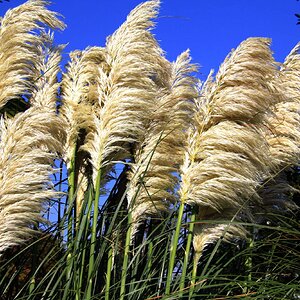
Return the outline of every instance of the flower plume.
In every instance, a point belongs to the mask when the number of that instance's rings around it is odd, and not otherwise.
[[[171,66],[171,70],[167,88],[161,90],[159,95],[156,100],[156,108],[152,113],[152,121],[150,122],[146,132],[145,138],[137,147],[129,175],[130,181],[128,193],[129,206],[132,211],[132,218],[133,222],[137,222],[150,215],[159,215],[159,213],[167,209],[170,202],[174,202],[175,196],[175,188],[178,183],[178,176],[175,175],[178,170],[178,166],[182,163],[183,151],[186,139],[186,132],[193,116],[193,100],[197,95],[197,91],[195,86],[196,80],[191,74],[197,70],[196,66],[190,63],[191,59],[188,51],[184,51]]]
[[[0,253],[10,247],[22,243],[34,234],[33,226],[40,222],[44,222],[41,213],[47,200],[57,197],[58,193],[54,191],[49,176],[54,172],[53,168],[54,160],[62,152],[65,138],[65,124],[61,118],[56,115],[56,106],[58,85],[56,76],[59,71],[60,55],[63,46],[54,47],[52,41],[52,34],[45,34],[45,26],[62,28],[63,24],[55,17],[55,13],[48,11],[44,6],[46,2],[32,0],[8,12],[2,20],[0,31],[0,76],[1,80],[0,93],[0,108],[12,98],[18,98],[25,95],[29,98],[30,108],[10,119],[1,116],[0,132]]]
[[[115,161],[130,157],[130,148],[144,137],[146,127],[150,119],[154,106],[157,89],[157,85],[164,86],[168,75],[167,71],[169,67],[168,63],[164,57],[163,53],[150,31],[153,24],[152,19],[156,17],[159,1],[149,1],[140,5],[131,12],[124,23],[120,27],[107,41],[104,54],[106,64],[97,68],[96,84],[97,88],[99,109],[95,109],[92,114],[93,118],[94,129],[89,132],[86,138],[86,142],[81,148],[90,154],[93,168],[93,178],[94,184],[100,168],[106,169],[106,174]]]
[[[37,86],[35,85],[36,77],[36,64],[39,60],[40,48],[43,44],[44,38],[42,33],[46,27],[54,28],[64,28],[64,24],[58,20],[55,13],[45,8],[46,1],[36,0],[31,0],[20,6],[7,11],[1,22],[0,31],[0,38],[1,42],[0,47],[0,109],[11,99],[18,98],[22,95],[31,95],[33,91]]]
[[[270,160],[268,156],[268,145],[262,133],[266,120],[266,116],[274,102],[271,85],[267,83],[276,75],[276,68],[269,46],[270,41],[262,38],[249,38],[227,57],[216,76],[216,81],[212,83],[210,79],[203,88],[203,92],[200,96],[194,124],[191,128],[189,136],[189,144],[182,169],[181,200],[190,204],[196,204],[199,208],[199,218],[206,220],[211,220],[212,224],[197,224],[195,230],[194,247],[199,256],[208,242],[210,243],[223,236],[227,239],[237,235],[244,236],[245,232],[242,227],[234,225],[226,226],[241,212],[246,212],[250,201],[258,201],[259,197],[256,190],[265,174],[269,173],[270,165]],[[215,219],[224,220],[225,224],[213,224]]]
[[[24,241],[34,233],[33,228],[31,226],[43,221],[41,214],[45,201],[58,196],[52,188],[49,176],[53,171],[51,166],[55,157],[55,153],[62,152],[62,142],[64,139],[64,132],[60,129],[62,124],[60,120],[54,113],[47,110],[32,107],[22,114],[16,115],[14,119],[1,120],[0,139],[0,216],[0,253],[11,246],[16,245]]]

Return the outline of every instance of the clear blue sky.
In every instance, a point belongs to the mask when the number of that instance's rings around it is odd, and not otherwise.
[[[203,80],[211,68],[217,69],[229,51],[234,48],[244,39],[256,36],[269,37],[273,40],[272,47],[276,60],[282,61],[292,48],[300,39],[300,25],[296,25],[297,20],[293,13],[300,13],[300,1],[292,0],[163,0],[161,7],[160,16],[157,22],[157,26],[154,32],[162,47],[166,51],[168,59],[174,60],[178,54],[190,47],[193,61],[201,65],[200,72],[205,75],[200,76]],[[130,10],[143,1],[137,0],[91,0],[87,1],[81,0],[70,1],[66,0],[56,0],[49,7],[63,15],[68,28],[63,32],[56,32],[56,39],[57,43],[69,43],[65,53],[75,49],[83,49],[88,46],[104,46],[106,36],[111,35],[125,19]],[[8,8],[16,6],[25,2],[24,0],[11,0],[0,4],[0,12],[1,16]]]

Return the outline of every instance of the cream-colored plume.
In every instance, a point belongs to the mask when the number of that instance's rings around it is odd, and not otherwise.
[[[95,186],[98,173],[102,169],[101,184],[105,183],[105,177],[115,162],[130,157],[131,147],[144,138],[146,127],[150,121],[154,106],[157,90],[157,86],[164,87],[167,80],[169,64],[165,59],[162,52],[150,31],[153,24],[152,20],[157,14],[159,1],[149,1],[140,5],[130,13],[123,25],[108,39],[105,48],[91,48],[86,51],[73,53],[67,72],[64,76],[62,88],[63,98],[62,114],[66,117],[70,126],[67,145],[67,162],[73,155],[74,146],[80,132],[82,140],[77,146],[80,153],[86,153],[93,169],[93,181]]]
[[[46,201],[59,195],[54,190],[50,181],[50,176],[53,172],[53,163],[58,153],[62,153],[65,139],[65,124],[61,118],[56,115],[57,86],[56,77],[59,70],[60,54],[62,47],[53,47],[51,34],[45,34],[41,24],[53,27],[64,26],[55,17],[54,13],[50,12],[43,6],[46,2],[40,1],[30,1],[7,13],[2,21],[0,33],[0,64],[2,83],[0,90],[1,106],[14,97],[19,97],[24,94],[31,95],[29,100],[32,107],[10,119],[1,118],[0,131],[0,252],[4,251],[11,246],[21,244],[35,233],[33,226],[42,221],[41,212]],[[30,31],[40,29],[39,35]]]
[[[33,234],[33,225],[43,221],[41,214],[44,202],[58,195],[52,188],[49,177],[53,171],[51,166],[55,157],[55,153],[62,151],[62,142],[64,139],[64,133],[61,129],[61,120],[52,112],[46,109],[32,107],[25,112],[17,115],[12,119],[1,119],[0,140],[0,247],[0,253],[11,246],[16,245],[24,241]]]
[[[94,184],[98,173],[101,168],[104,176],[115,162],[130,157],[131,148],[144,139],[145,129],[150,121],[154,107],[158,86],[164,87],[168,79],[169,63],[164,59],[162,51],[150,31],[153,24],[152,19],[156,17],[159,1],[149,1],[140,5],[131,12],[124,23],[120,27],[107,41],[105,51],[105,56],[108,69],[98,67],[97,88],[100,109],[95,110],[93,114],[95,130],[88,134],[82,149],[90,154],[93,168],[93,178]]]
[[[209,106],[211,109],[210,115],[213,122],[217,122],[222,120],[243,121],[249,123],[261,123],[261,119],[265,119],[266,113],[274,103],[274,99],[271,87],[270,82],[274,75],[276,65],[269,48],[270,40],[265,38],[249,38],[241,43],[238,48],[229,55],[221,66],[216,76],[216,84],[209,97],[211,100]]]
[[[296,204],[292,201],[292,195],[299,191],[289,185],[286,175],[286,171],[291,171],[291,167],[299,165],[300,157],[300,91],[299,87],[300,81],[300,57],[299,50],[300,44],[297,44],[287,57],[282,65],[278,76],[273,79],[273,84],[280,102],[275,105],[273,109],[273,113],[268,117],[268,125],[266,128],[266,137],[270,147],[270,155],[274,163],[274,169],[271,178],[266,178],[266,182],[260,192],[260,195],[263,201],[262,205],[254,210],[258,221],[264,220],[262,213],[266,211],[270,212],[278,210],[282,213],[287,210],[288,211],[293,210],[297,208]]]
[[[300,91],[299,87],[300,79],[300,57],[299,50],[300,44],[297,44],[287,57],[281,68],[279,75],[274,78],[274,84],[277,88],[277,92],[280,102],[273,108],[273,113],[268,120],[269,125],[267,128],[267,139],[270,145],[270,151],[278,172],[291,166],[299,164],[300,158]]]
[[[245,232],[242,227],[234,225],[227,225],[241,212],[246,212],[250,201],[257,201],[259,197],[256,190],[265,174],[269,172],[270,164],[267,144],[262,133],[263,128],[266,121],[266,114],[274,102],[273,92],[268,83],[276,74],[276,69],[269,46],[270,41],[262,38],[249,38],[227,57],[225,61],[221,66],[214,83],[209,80],[208,84],[204,85],[204,93],[200,97],[194,124],[189,133],[189,142],[182,171],[182,183],[180,189],[181,201],[199,206],[201,219],[224,219],[224,224],[196,225],[194,241],[195,251],[200,255],[206,245],[223,236],[226,240],[236,235],[244,236]]]
[[[40,51],[40,47],[43,43],[43,36],[39,33],[47,26],[54,28],[63,28],[64,24],[56,18],[56,14],[46,9],[45,6],[46,2],[39,0],[31,0],[22,5],[7,12],[1,21],[0,34],[0,85],[0,108],[4,106],[10,99],[18,98],[22,95],[30,95],[35,87],[36,73],[36,63],[39,59]]]
[[[67,122],[68,124],[66,149],[65,152],[65,158],[69,169],[72,157],[74,152],[74,148],[79,148],[84,143],[86,136],[95,126],[93,122],[93,112],[100,109],[98,105],[92,105],[97,101],[98,103],[98,95],[94,93],[95,87],[95,82],[97,74],[97,66],[104,60],[103,55],[103,48],[94,47],[81,51],[73,51],[70,55],[70,61],[67,66],[67,72],[63,75],[61,91],[62,95],[62,105],[60,112]]]
[[[35,62],[36,68],[35,66],[36,72],[34,82],[35,87],[32,93],[31,104],[36,107],[46,107],[50,110],[55,111],[57,106],[57,101],[58,89],[60,85],[57,78],[58,74],[61,70],[60,69],[61,57],[61,53],[64,48],[64,45],[55,46],[53,42],[54,37],[53,33],[42,33],[41,35],[42,43],[37,46],[38,56]]]
[[[246,238],[246,230],[240,225],[231,223],[234,222],[243,221],[240,214],[235,217],[236,213],[236,209],[230,208],[225,209],[220,213],[216,213],[216,211],[208,207],[202,207],[196,217],[199,221],[195,224],[194,231],[194,236],[193,243],[195,250],[195,260],[198,261],[201,256],[202,252],[207,245],[221,238],[228,242],[233,241],[238,238]]]
[[[86,189],[88,185],[88,177],[90,174],[89,153],[86,152],[82,146],[88,143],[89,133],[95,131],[94,114],[101,109],[96,82],[98,78],[99,68],[107,73],[107,67],[105,67],[105,52],[104,48],[96,47],[90,47],[82,51],[73,51],[70,55],[71,59],[67,66],[67,72],[63,75],[61,91],[62,95],[62,105],[60,112],[67,123],[67,142],[65,148],[65,158],[69,172],[76,151],[75,167],[75,188],[77,189],[76,198],[76,215],[79,216]]]
[[[138,222],[149,215],[159,216],[162,211],[166,210],[175,197],[175,187],[178,183],[178,177],[175,172],[179,171],[179,166],[182,162],[183,152],[185,145],[187,129],[191,122],[193,115],[193,101],[197,96],[197,92],[194,78],[191,73],[196,71],[196,66],[190,63],[189,50],[182,53],[172,65],[171,74],[169,81],[168,88],[161,91],[161,96],[156,99],[156,108],[152,113],[152,119],[147,129],[144,141],[139,144],[134,155],[134,161],[131,165],[131,170],[129,174],[130,184],[129,182],[128,196],[129,206],[132,211],[132,220],[136,227]]]

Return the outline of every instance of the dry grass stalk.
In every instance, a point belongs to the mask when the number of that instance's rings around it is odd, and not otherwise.
[[[70,61],[67,66],[67,72],[63,74],[62,87],[62,106],[60,110],[62,115],[68,123],[66,151],[65,157],[68,167],[72,158],[75,147],[79,148],[84,142],[88,133],[94,128],[93,117],[93,108],[92,103],[98,100],[97,95],[94,95],[97,66],[103,59],[103,52],[102,48],[88,48],[83,51],[73,51],[70,55]]]
[[[97,90],[97,86],[96,82],[99,68],[105,68],[105,62],[104,49],[99,47],[92,47],[82,51],[73,51],[70,55],[71,59],[67,66],[67,72],[63,74],[62,87],[62,106],[60,111],[67,124],[67,140],[65,148],[65,159],[67,163],[67,167],[70,172],[71,162],[76,150],[75,173],[76,176],[75,181],[77,191],[76,196],[76,215],[79,216],[85,191],[88,185],[88,178],[91,172],[91,167],[89,161],[89,153],[85,151],[82,146],[88,143],[89,133],[95,131],[94,115],[96,111],[100,110],[99,97]]]
[[[189,50],[182,53],[172,65],[171,74],[167,89],[163,89],[162,94],[157,100],[157,107],[152,113],[152,119],[146,132],[145,139],[140,143],[136,149],[129,177],[130,181],[128,193],[129,204],[132,210],[132,221],[137,223],[142,219],[150,215],[154,215],[158,216],[161,212],[166,210],[170,204],[175,198],[175,194],[174,190],[178,183],[178,177],[174,173],[179,171],[179,165],[181,164],[186,140],[186,132],[193,116],[193,110],[192,101],[197,95],[197,91],[195,87],[195,78],[190,74],[197,69],[195,65],[190,64]]]
[[[97,86],[100,109],[93,112],[95,130],[90,132],[87,137],[87,143],[81,148],[90,154],[93,168],[93,179],[94,183],[100,169],[106,174],[115,162],[130,157],[131,147],[143,140],[145,133],[145,129],[150,120],[154,105],[158,85],[162,87],[167,79],[168,62],[162,57],[162,52],[150,31],[154,23],[150,20],[157,15],[157,9],[160,1],[149,1],[140,5],[131,12],[124,23],[120,27],[107,41],[105,52],[106,62],[109,69],[98,68]]]
[[[32,93],[31,104],[36,107],[46,107],[50,109],[48,110],[56,111],[57,107],[57,100],[58,88],[60,87],[60,83],[58,81],[57,76],[60,71],[61,55],[62,50],[64,49],[64,45],[55,46],[53,42],[54,35],[49,32],[41,35],[43,43],[36,46],[39,53],[37,58],[35,62],[36,66],[35,87]]]
[[[269,178],[261,190],[260,195],[263,200],[263,205],[258,208],[254,208],[257,218],[259,222],[265,221],[261,213],[265,211],[271,212],[280,210],[280,213],[297,209],[296,204],[291,200],[294,193],[299,191],[289,185],[287,178],[286,172],[290,171],[291,167],[299,164],[300,156],[300,92],[299,88],[300,68],[300,57],[299,50],[300,44],[297,44],[287,57],[281,67],[279,75],[273,79],[273,84],[276,89],[276,94],[281,101],[275,105],[273,109],[273,113],[268,117],[268,127],[266,127],[266,137],[270,147],[270,154],[274,163],[273,178]]]
[[[51,166],[55,157],[55,153],[62,151],[62,142],[64,139],[64,132],[61,128],[61,121],[53,112],[49,112],[47,108],[30,108],[26,112],[16,115],[13,119],[1,120],[0,139],[0,234],[0,252],[14,245],[21,243],[31,236],[35,232],[31,226],[44,221],[40,214],[43,209],[43,205],[47,200],[57,196],[57,194],[52,188],[49,177],[53,171]]]
[[[274,85],[277,86],[277,93],[281,101],[274,107],[272,116],[271,114],[268,121],[269,124],[267,134],[267,139],[270,145],[270,151],[276,167],[277,172],[290,166],[297,165],[300,159],[300,96],[299,84],[300,70],[300,58],[299,49],[300,45],[298,44],[287,57],[280,70],[279,76],[274,79]]]
[[[208,83],[212,90],[204,89],[205,93],[200,100],[199,109],[196,115],[194,127],[190,131],[189,144],[182,170],[181,200],[190,204],[196,204],[199,208],[201,220],[212,220],[210,225],[197,224],[195,231],[194,247],[199,257],[207,244],[212,242],[224,235],[224,239],[229,239],[233,236],[245,236],[244,228],[233,225],[227,226],[236,216],[239,211],[245,212],[250,201],[257,201],[259,197],[256,190],[264,174],[268,173],[270,166],[270,160],[268,154],[268,145],[265,140],[262,132],[266,119],[266,115],[274,101],[273,92],[268,83],[276,74],[276,69],[269,46],[269,40],[260,38],[250,38],[245,41],[227,58],[220,68],[214,84]],[[222,219],[226,222],[222,225],[213,225],[215,219]]]
[[[7,11],[1,22],[0,33],[0,39],[1,43],[0,48],[0,108],[4,106],[10,99],[18,98],[22,95],[30,93],[34,90],[36,77],[36,66],[35,62],[39,61],[40,50],[39,48],[43,43],[43,39],[39,33],[47,26],[54,28],[63,28],[64,24],[56,18],[56,14],[46,9],[44,6],[47,2],[38,0],[31,0],[16,8]]]
[[[148,1],[132,11],[125,22],[108,40],[105,48],[91,49],[81,53],[75,52],[68,67],[68,71],[64,76],[62,88],[63,94],[63,102],[62,113],[70,123],[67,146],[67,162],[73,156],[74,143],[78,138],[78,133],[82,133],[82,140],[77,146],[82,153],[86,153],[93,168],[93,179],[94,185],[99,171],[102,168],[102,178],[108,173],[115,161],[130,157],[130,146],[142,139],[145,133],[144,129],[149,122],[154,105],[154,100],[156,96],[157,85],[163,86],[166,80],[168,63],[161,54],[163,54],[149,30],[153,25],[151,19],[156,16],[159,1]],[[102,179],[102,183],[106,181]]]
[[[65,134],[63,121],[56,114],[57,83],[56,78],[59,68],[61,47],[52,47],[52,36],[44,33],[44,26],[63,28],[63,24],[56,18],[55,13],[48,11],[44,6],[46,2],[37,0],[28,2],[8,12],[2,20],[0,32],[1,50],[0,60],[2,84],[0,91],[0,102],[2,106],[12,98],[21,96],[29,91],[31,107],[26,112],[18,114],[12,119],[1,119],[0,142],[0,253],[9,247],[20,244],[34,233],[33,225],[44,221],[41,216],[41,212],[46,201],[59,195],[52,188],[49,176],[53,171],[53,161],[58,153],[62,153]]]
[[[265,38],[249,38],[241,43],[237,49],[230,53],[221,66],[216,76],[216,84],[208,96],[210,100],[209,108],[211,109],[210,114],[210,119],[213,123],[224,120],[241,121],[248,123],[260,123],[266,118],[266,113],[274,103],[273,92],[271,88],[270,82],[274,75],[276,64],[272,56],[272,53],[269,48],[270,40]]]

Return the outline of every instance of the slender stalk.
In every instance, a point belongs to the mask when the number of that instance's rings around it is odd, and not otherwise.
[[[93,281],[92,278],[92,274],[94,270],[95,256],[95,248],[97,232],[97,225],[99,210],[99,201],[100,193],[101,173],[101,169],[100,169],[97,175],[95,186],[94,208],[91,236],[91,240],[90,253],[89,259],[88,278],[88,282],[87,299],[91,299]]]
[[[196,252],[194,256],[193,265],[192,274],[190,287],[189,292],[189,298],[187,299],[191,300],[194,292],[194,288],[196,283],[197,272],[197,268],[199,259],[199,254],[197,253]]]
[[[76,145],[74,145],[73,152],[73,157],[71,158],[69,170],[68,178],[68,201],[69,209],[68,228],[68,235],[67,233],[68,247],[71,243],[72,245],[72,230],[73,226],[72,209],[70,208],[71,202],[73,206],[73,199],[75,195],[75,180],[76,176],[75,171],[76,151]]]
[[[73,220],[72,214],[73,208],[71,207],[73,204],[75,193],[75,177],[76,179],[75,172],[76,150],[76,145],[74,145],[72,158],[71,158],[68,177],[68,211],[67,209],[68,215],[67,240],[67,259],[66,270],[67,268],[66,274],[66,278],[67,282],[69,282],[71,277],[72,267],[73,263],[71,261],[73,254],[72,256],[73,241],[72,243],[73,231],[72,233],[73,224],[74,218]]]
[[[172,280],[172,276],[175,263],[177,246],[178,244],[181,226],[183,216],[184,208],[184,201],[181,201],[178,213],[175,235],[174,234],[173,240],[171,244],[170,254],[170,258],[168,268],[167,278],[166,283],[166,287],[165,291],[166,295],[169,295],[170,293],[171,284]]]
[[[83,238],[86,242],[88,236],[90,218],[92,202],[92,196],[93,192],[92,191],[92,187],[90,186],[88,190],[87,209],[87,214],[83,214],[84,210],[83,209],[81,213],[82,215],[80,219],[80,229],[83,225],[84,227],[83,233]],[[82,253],[81,258],[80,268],[79,277],[79,291],[82,291],[82,287],[84,270],[86,266],[85,262],[86,254],[86,243],[85,243],[81,249]],[[78,243],[80,243],[80,239],[78,237]],[[79,236],[81,234],[80,230],[79,232]],[[84,205],[85,209],[86,205]]]
[[[132,215],[130,211],[128,213],[128,230],[127,230],[125,246],[124,253],[123,265],[122,270],[121,279],[120,300],[123,300],[125,296],[126,284],[126,277],[128,264],[128,260],[132,231]],[[149,167],[155,151],[159,143],[162,139],[162,134],[163,136],[164,131],[162,131],[157,142],[154,147],[153,151],[150,152],[150,156],[145,169],[140,179],[142,184],[145,177]],[[137,195],[138,195],[142,185],[140,184],[139,184],[136,191],[135,196],[132,200],[131,207],[134,207],[135,202]],[[148,196],[151,198],[150,194]]]
[[[76,218],[75,217],[76,223],[76,234],[74,237],[74,253],[77,254],[73,256],[76,258],[75,264],[74,262],[75,270],[74,275],[75,277],[73,281],[74,282],[75,298],[77,300],[81,300],[82,284],[84,271],[86,254],[86,243],[88,235],[90,215],[90,211],[91,207],[86,206],[93,201],[89,201],[90,194],[92,194],[90,187],[86,195],[85,195],[81,210]]]
[[[183,296],[183,292],[185,285],[185,280],[188,264],[189,260],[190,252],[192,241],[194,226],[195,218],[196,216],[195,209],[193,209],[192,212],[190,219],[188,231],[187,242],[185,251],[184,262],[183,262],[181,278],[180,285],[180,291],[179,296],[181,297]]]
[[[120,300],[123,300],[125,296],[126,284],[126,280],[128,261],[129,254],[131,235],[132,228],[131,223],[131,212],[129,212],[128,215],[128,223],[129,225],[126,236],[126,240],[124,252],[123,266],[122,267],[121,281]]]
[[[106,277],[105,294],[105,300],[110,300],[109,296],[110,284],[111,279],[112,263],[113,251],[112,247],[109,248],[108,257],[107,268]]]
[[[57,217],[58,228],[59,240],[61,244],[63,237],[63,225],[61,221],[61,199],[59,199],[58,204],[58,219]],[[59,183],[58,189],[60,193],[62,190],[63,172],[62,167],[63,169],[63,164],[64,164],[63,160],[61,160],[60,165]]]

